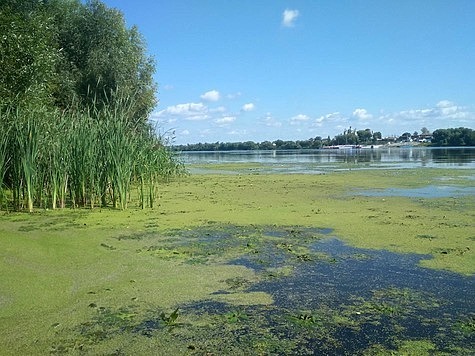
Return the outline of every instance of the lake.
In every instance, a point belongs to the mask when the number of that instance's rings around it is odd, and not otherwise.
[[[455,169],[475,169],[475,147],[459,148],[398,147],[382,147],[371,149],[330,149],[308,150],[258,151],[247,151],[185,152],[181,153],[182,160],[190,169],[191,173],[207,173],[206,165],[227,164],[232,163],[239,164],[243,163],[256,164],[249,170],[262,173],[302,173],[315,174],[344,169],[369,169],[380,168],[384,169],[417,168],[422,167]]]

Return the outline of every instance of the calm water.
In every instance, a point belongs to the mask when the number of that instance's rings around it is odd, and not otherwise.
[[[433,258],[429,255],[399,254],[383,250],[375,250],[350,247],[333,236],[333,231],[327,228],[275,227],[242,227],[229,225],[215,229],[208,227],[186,231],[181,241],[193,241],[201,246],[208,244],[212,250],[217,247],[235,249],[256,234],[275,238],[275,240],[261,240],[260,245],[252,241],[253,249],[229,263],[233,265],[242,265],[264,276],[260,282],[242,286],[245,292],[264,292],[270,294],[273,300],[272,306],[237,306],[211,300],[187,305],[182,308],[201,314],[223,315],[241,310],[247,317],[238,323],[241,327],[234,329],[233,338],[247,340],[254,337],[256,330],[264,330],[275,340],[290,339],[305,351],[294,354],[335,355],[362,355],[364,350],[375,344],[383,345],[394,350],[401,340],[430,340],[438,349],[446,354],[468,354],[453,352],[458,347],[475,349],[475,334],[471,326],[474,320],[475,277],[424,268],[419,265],[420,260]],[[298,259],[292,249],[300,243],[309,247],[308,259]],[[292,323],[296,315],[313,315],[315,319],[308,323]],[[286,267],[293,271],[289,275],[273,276],[271,272]],[[220,290],[212,295],[227,296],[233,293],[228,290]],[[274,355],[286,355],[290,353],[276,351]],[[463,324],[468,328],[463,331],[459,328]],[[252,330],[253,322],[259,326]]]
[[[259,172],[306,173],[320,173],[334,170],[349,169],[390,168],[409,168],[428,167],[466,169],[475,169],[475,147],[465,148],[436,148],[416,147],[363,149],[299,150],[275,151],[251,151],[183,152],[181,156],[186,165],[201,165],[200,169],[190,166],[191,172],[206,172],[202,165],[208,165],[228,163],[260,163],[260,167],[252,169]]]

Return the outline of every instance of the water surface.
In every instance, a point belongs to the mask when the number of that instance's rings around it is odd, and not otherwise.
[[[475,147],[459,148],[395,147],[384,147],[371,149],[335,149],[301,150],[263,151],[227,151],[205,152],[184,152],[180,154],[185,164],[189,166],[192,173],[196,172],[203,173],[208,172],[202,165],[210,165],[234,163],[256,163],[260,165],[255,168],[251,168],[250,171],[259,172],[282,173],[304,173],[315,174],[344,169],[368,169],[379,168],[384,169],[417,168],[422,167],[455,169],[475,169]],[[192,165],[201,165],[198,169]]]

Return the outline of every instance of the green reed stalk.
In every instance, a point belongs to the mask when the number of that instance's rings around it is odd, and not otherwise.
[[[62,113],[56,113],[55,121],[55,125],[51,125],[50,130],[51,136],[49,140],[50,144],[48,148],[49,158],[49,171],[51,203],[52,209],[56,209],[58,204],[60,208],[64,208],[65,204],[66,194],[68,186],[68,181],[70,169],[70,146],[71,130],[69,124],[73,118],[72,116],[64,112]]]
[[[26,190],[27,207],[29,212],[33,212],[34,204],[34,198],[36,178],[38,163],[37,159],[38,157],[38,125],[35,119],[29,115],[24,122],[17,122],[17,136],[22,172]]]
[[[1,124],[0,131],[0,211],[3,206],[7,204],[6,200],[6,196],[4,188],[5,188],[5,183],[4,181],[10,158],[8,154],[8,140],[10,128],[4,126],[5,118],[1,116],[0,126]],[[2,116],[5,114],[1,111]]]

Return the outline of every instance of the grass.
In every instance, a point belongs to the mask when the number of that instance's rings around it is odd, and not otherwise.
[[[474,196],[434,199],[352,196],[351,192],[358,189],[425,186],[441,180],[469,186],[470,181],[459,178],[474,172],[431,169],[417,170],[399,170],[345,171],[323,175],[192,175],[161,185],[157,205],[152,211],[131,206],[125,211],[106,209],[45,210],[34,213],[2,213],[0,219],[0,354],[92,353],[109,355],[113,349],[152,355],[158,348],[161,354],[183,354],[197,352],[195,344],[177,343],[173,333],[186,334],[185,330],[179,329],[161,334],[162,339],[118,332],[146,322],[152,309],[169,316],[179,305],[209,301],[231,305],[233,328],[246,321],[253,322],[255,318],[247,318],[238,310],[251,306],[273,307],[272,295],[262,292],[248,292],[245,288],[261,278],[252,269],[225,263],[242,253],[259,247],[259,240],[247,235],[242,237],[242,243],[230,246],[216,244],[208,254],[199,243],[182,245],[180,236],[166,231],[191,231],[208,226],[228,224],[236,226],[301,226],[333,229],[332,234],[354,246],[429,255],[420,263],[425,267],[447,270],[470,276],[475,274]],[[255,343],[252,350],[277,350],[282,347],[296,347],[289,339],[284,346],[271,337],[261,335],[266,345]],[[206,323],[194,314],[178,314],[177,323]],[[401,343],[404,351],[412,345],[429,350],[434,347],[430,342]],[[278,276],[292,274],[291,268],[276,269],[272,266],[268,269]],[[291,248],[299,253],[306,250],[296,242]],[[116,329],[107,326],[112,319],[117,324]],[[216,352],[218,346],[213,344],[210,350]],[[78,332],[78,325],[82,325],[83,333]],[[288,249],[288,245],[280,245],[282,250]]]

